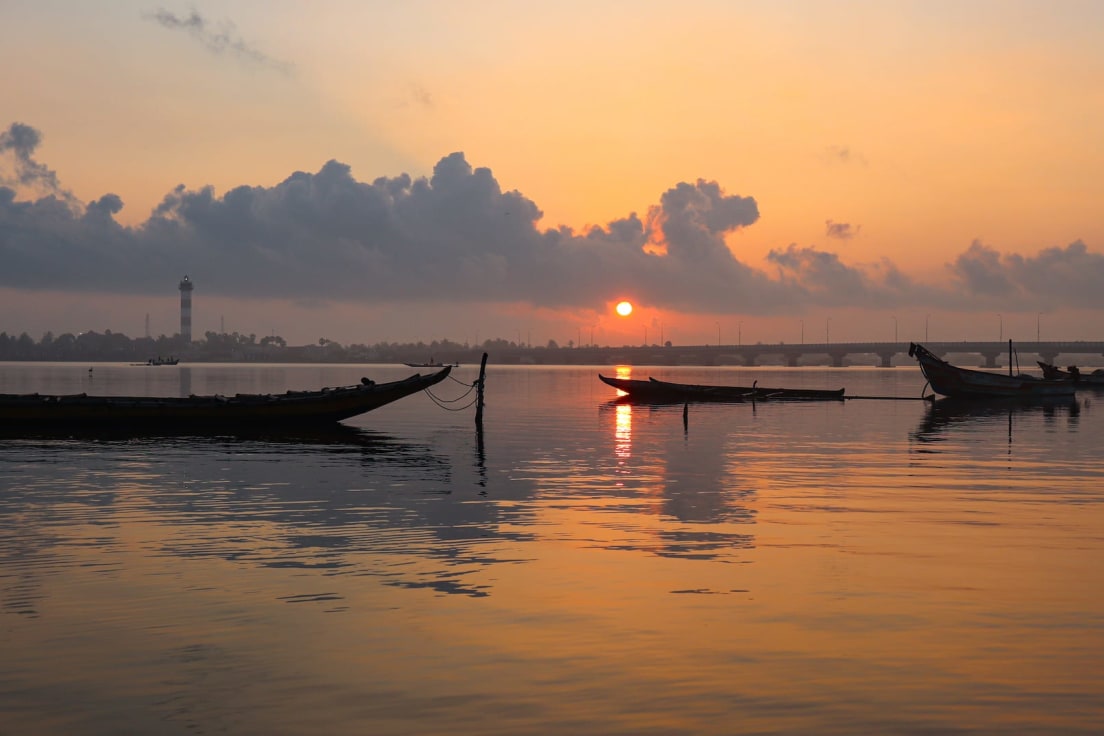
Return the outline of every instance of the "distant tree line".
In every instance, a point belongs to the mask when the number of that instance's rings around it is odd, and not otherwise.
[[[252,334],[206,332],[203,339],[186,342],[180,335],[134,338],[107,330],[102,333],[93,331],[76,334],[67,333],[56,336],[49,331],[37,342],[25,332],[17,336],[0,331],[0,361],[63,361],[146,362],[152,359],[173,357],[198,362],[372,362],[380,363],[423,362],[469,362],[479,359],[481,352],[527,349],[531,346],[500,339],[489,339],[478,345],[461,344],[446,339],[429,342],[358,344],[345,345],[327,338],[319,338],[317,345],[289,346],[283,338],[275,335],[258,338]],[[560,349],[555,341],[551,339],[543,349]]]
[[[107,330],[102,333],[91,331],[77,334],[67,333],[55,336],[52,332],[46,332],[37,343],[25,332],[16,337],[0,331],[0,360],[22,360],[53,361],[88,360],[103,361],[146,360],[160,356],[180,355],[185,346],[180,336],[132,339],[123,334]]]

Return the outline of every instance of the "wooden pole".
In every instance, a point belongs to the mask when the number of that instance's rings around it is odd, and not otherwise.
[[[484,403],[484,393],[486,364],[488,359],[488,355],[485,351],[482,356],[479,374],[477,381],[477,399],[475,419],[476,424],[481,427]]]

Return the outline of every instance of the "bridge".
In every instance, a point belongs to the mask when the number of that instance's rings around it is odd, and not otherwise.
[[[752,366],[766,363],[793,366],[808,364],[826,364],[838,367],[857,362],[870,355],[874,359],[861,363],[892,367],[895,358],[907,357],[909,342],[854,342],[850,343],[831,343],[671,346],[586,346],[567,348],[517,348],[497,349],[494,362],[510,364],[643,365],[729,365]],[[1099,365],[1098,358],[1104,357],[1104,342],[1094,341],[1016,342],[1013,347],[1024,368],[1033,368],[1036,358],[1053,364],[1059,356],[1066,356],[1066,362]],[[1007,342],[961,341],[957,342],[925,342],[924,346],[941,357],[974,355],[982,358],[980,363],[969,360],[950,361],[993,368],[1008,364],[1009,346]]]

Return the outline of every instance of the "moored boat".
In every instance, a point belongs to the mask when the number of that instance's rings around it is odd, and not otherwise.
[[[732,402],[782,400],[843,400],[845,389],[824,390],[818,389],[774,388],[758,387],[757,383],[749,387],[688,384],[669,382],[651,378],[647,380],[610,377],[598,374],[601,381],[623,392],[634,400],[661,402]]]
[[[1004,398],[1030,399],[1074,395],[1075,387],[1071,381],[1042,378],[1025,374],[1008,375],[958,367],[944,360],[917,343],[910,343],[908,354],[917,360],[923,374],[934,392],[947,397],[981,399]]]
[[[1068,380],[1072,382],[1079,388],[1099,388],[1104,389],[1104,369],[1096,369],[1088,374],[1084,374],[1075,366],[1069,366],[1064,370],[1052,364],[1041,361],[1036,361],[1043,373],[1044,378],[1055,380]]]
[[[230,427],[251,427],[304,426],[330,424],[370,411],[433,386],[449,376],[451,365],[428,375],[416,374],[402,380],[378,384],[364,377],[359,385],[308,391],[289,391],[283,394],[248,394],[177,397],[123,397],[86,395],[0,394],[0,428],[9,429],[28,427],[102,427],[111,429],[138,426],[166,429],[222,429]]]

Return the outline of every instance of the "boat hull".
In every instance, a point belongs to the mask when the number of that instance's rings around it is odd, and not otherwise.
[[[1083,374],[1075,367],[1071,367],[1066,371],[1051,364],[1041,361],[1036,362],[1042,370],[1045,378],[1057,380],[1067,380],[1073,383],[1076,389],[1094,389],[1099,390],[1104,389],[1104,370],[1098,369],[1088,374]]]
[[[652,378],[647,380],[614,378],[598,374],[601,381],[623,392],[634,400],[670,403],[697,402],[736,402],[778,400],[843,400],[845,389],[831,390],[771,388],[685,384],[662,381]]]
[[[943,360],[919,344],[910,344],[909,355],[916,358],[923,374],[934,392],[946,397],[968,399],[1032,399],[1071,396],[1075,393],[1075,386],[1068,380],[1053,380],[1024,375],[1014,376],[957,367]]]
[[[417,374],[403,380],[381,384],[365,380],[357,386],[324,389],[317,391],[290,391],[284,394],[239,394],[234,396],[148,397],[118,397],[78,395],[0,395],[0,428],[7,430],[29,427],[108,427],[113,429],[135,426],[174,428],[205,428],[296,426],[330,424],[367,412],[428,388],[445,379],[452,369],[447,367],[439,372],[425,376]]]

